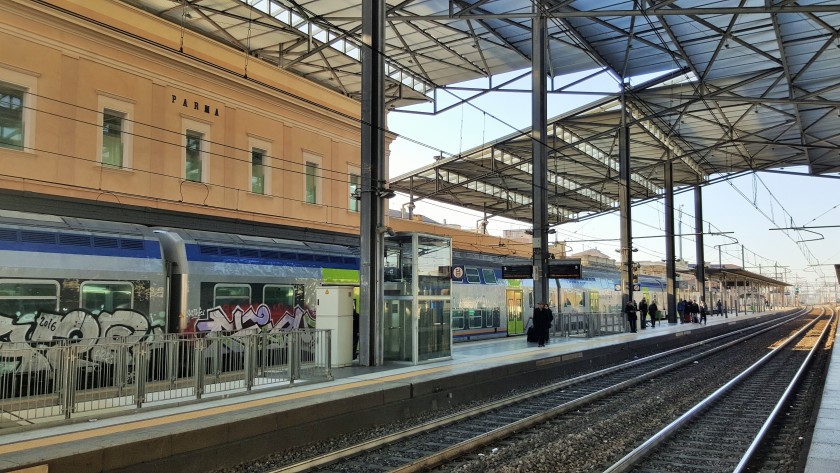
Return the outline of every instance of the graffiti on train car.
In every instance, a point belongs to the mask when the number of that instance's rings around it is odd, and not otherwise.
[[[200,315],[191,319],[192,331],[207,333],[252,331],[258,329],[265,331],[276,331],[314,327],[314,316],[308,309],[298,306],[292,307],[275,305],[274,308],[263,303],[256,305],[239,306],[222,305],[206,310],[200,311]]]
[[[56,367],[61,358],[58,354],[61,346],[60,341],[72,341],[81,360],[92,363],[103,363],[112,361],[114,349],[110,346],[116,339],[121,344],[137,343],[144,340],[152,334],[163,334],[163,328],[152,324],[147,316],[141,312],[130,309],[117,309],[112,312],[103,311],[96,314],[83,308],[63,312],[39,311],[25,319],[0,313],[0,342],[18,342],[16,343],[0,343],[0,371],[7,372],[42,370]]]

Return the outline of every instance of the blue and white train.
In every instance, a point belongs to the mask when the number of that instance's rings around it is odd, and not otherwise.
[[[314,241],[305,242],[213,232],[145,226],[0,210],[0,259],[4,268],[0,278],[0,342],[48,343],[56,340],[125,337],[129,340],[140,340],[153,334],[231,332],[250,329],[275,330],[315,326],[315,287],[322,285],[358,285],[359,248]],[[531,280],[501,280],[503,258],[453,251],[451,322],[454,341],[523,334],[534,305]],[[577,280],[552,280],[551,304],[558,311],[589,313],[620,310],[620,293],[613,290],[619,273],[613,272]],[[660,281],[650,278],[642,281],[642,291],[663,300]]]

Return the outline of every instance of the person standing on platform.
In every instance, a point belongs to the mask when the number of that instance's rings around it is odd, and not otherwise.
[[[700,300],[699,305],[700,322],[704,324],[704,325],[707,324],[707,308],[706,304],[704,300]]]
[[[645,330],[647,323],[646,321],[648,309],[648,304],[645,298],[643,298],[638,305],[638,309],[640,318],[640,328]]]
[[[684,299],[680,299],[680,300],[677,305],[677,310],[680,320],[680,324],[685,323],[685,321],[686,303]]]
[[[655,298],[653,299],[648,307],[648,312],[650,316],[651,320],[651,327],[653,328],[656,324],[656,320],[658,309]]]
[[[542,305],[543,309],[544,319],[545,319],[544,323],[543,346],[548,342],[550,329],[552,327],[552,323],[554,319],[553,313],[548,304],[544,302]]]
[[[360,315],[356,308],[356,303],[354,299],[352,318],[353,330],[353,345],[352,350],[353,354],[352,359],[356,359],[358,356],[358,348],[360,333]]]
[[[719,299],[716,304],[717,311],[719,316],[723,316],[723,309],[721,300]]]
[[[636,312],[636,308],[635,301],[629,300],[625,306],[625,312],[627,320],[630,326],[632,334],[637,332],[636,325],[636,318],[637,320]]]
[[[533,326],[537,336],[538,347],[544,347],[546,342],[548,341],[548,333],[553,316],[544,301],[537,304],[534,310],[533,319]]]

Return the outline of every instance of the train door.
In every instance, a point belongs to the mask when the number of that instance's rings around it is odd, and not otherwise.
[[[508,321],[508,326],[507,330],[509,335],[520,334],[524,333],[524,323],[523,316],[524,312],[523,299],[523,292],[520,290],[515,290],[507,289],[506,294]]]
[[[600,308],[599,293],[596,291],[589,291],[589,312],[594,313],[600,312]]]

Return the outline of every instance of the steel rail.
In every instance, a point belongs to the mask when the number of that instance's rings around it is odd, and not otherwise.
[[[287,473],[300,472],[327,465],[398,442],[405,439],[432,431],[498,409],[520,403],[526,400],[643,364],[647,365],[651,361],[703,346],[727,338],[744,335],[719,346],[621,382],[488,432],[411,462],[390,471],[404,473],[419,471],[441,464],[485,444],[531,427],[581,406],[683,366],[713,354],[778,327],[807,313],[803,310],[794,313],[780,321],[776,320],[769,321],[656,354],[566,380],[461,412],[333,452],[272,470],[268,473]]]
[[[805,376],[806,370],[810,365],[820,344],[830,329],[832,321],[836,321],[837,315],[833,313],[821,333],[817,341],[809,352],[806,358],[782,395],[772,411],[754,439],[741,458],[733,473],[743,473],[746,469],[748,464],[759,448],[779,415],[787,405],[787,402],[798,386],[801,380]],[[825,314],[825,308],[823,308],[823,314]]]
[[[717,390],[694,406],[677,419],[658,432],[604,471],[604,473],[620,473],[627,472],[641,460],[653,452],[655,448],[664,442],[678,431],[684,425],[697,418],[707,409],[753,373],[778,354],[794,340],[803,335],[821,319],[817,317],[761,358]]]

